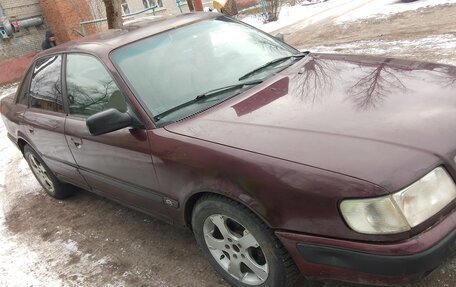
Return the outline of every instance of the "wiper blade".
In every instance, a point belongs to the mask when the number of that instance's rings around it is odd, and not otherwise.
[[[222,92],[227,91],[234,89],[241,88],[245,86],[259,84],[263,82],[263,80],[261,79],[257,79],[257,80],[241,82],[236,84],[223,87],[211,90],[200,95],[193,100],[198,101],[204,99],[210,98],[211,96],[216,95]]]
[[[279,63],[292,58],[304,57],[308,55],[308,52],[304,52],[300,53],[288,56],[278,58],[271,61],[259,67],[258,67],[244,75],[239,78],[240,81],[243,80],[256,73],[277,63]]]
[[[245,86],[254,85],[262,83],[263,82],[264,81],[261,79],[250,81],[246,81],[231,85],[211,90],[200,95],[189,101],[179,105],[159,114],[160,115],[154,116],[154,121],[158,121],[164,117],[176,111],[191,105],[193,105],[193,104],[212,97],[224,92],[231,90],[243,88]]]

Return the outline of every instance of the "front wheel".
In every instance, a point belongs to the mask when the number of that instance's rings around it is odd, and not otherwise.
[[[199,246],[212,265],[221,276],[232,285],[241,287],[254,286],[264,287],[269,286],[292,286],[298,277],[298,273],[294,263],[285,249],[273,233],[258,217],[241,205],[227,198],[216,196],[207,196],[200,199],[193,210],[192,219],[193,231]]]

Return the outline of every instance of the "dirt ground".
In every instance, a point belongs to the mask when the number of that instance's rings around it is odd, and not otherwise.
[[[449,4],[428,8],[422,8],[418,10],[399,13],[388,18],[366,19],[335,26],[333,21],[336,17],[326,19],[309,26],[299,28],[299,24],[286,27],[276,32],[283,32],[286,42],[301,49],[308,49],[312,51],[318,51],[320,46],[325,46],[339,53],[357,53],[365,54],[366,50],[361,48],[369,41],[374,42],[378,48],[384,48],[383,52],[379,53],[373,52],[378,55],[413,59],[432,62],[448,62],[448,58],[452,59],[450,63],[456,65],[456,53],[454,49],[449,53],[442,53],[433,49],[432,45],[426,46],[415,46],[408,52],[401,49],[395,49],[389,43],[399,40],[412,42],[433,35],[443,35],[456,36],[456,4]],[[344,44],[355,43],[362,41],[356,49],[344,49]],[[383,43],[387,47],[382,47]]]
[[[0,200],[4,215],[0,214],[0,286],[186,286],[227,286],[211,268],[200,252],[192,235],[188,230],[172,226],[82,190],[66,201],[55,200],[45,195],[28,169],[19,152],[9,154],[4,186],[0,186]],[[385,20],[365,21],[343,26],[334,26],[330,20],[300,29],[283,28],[288,42],[298,47],[334,46],[364,40],[380,40],[417,39],[431,35],[456,34],[456,5],[425,9],[415,12],[406,12]],[[456,258],[445,264],[426,279],[409,287],[456,287]],[[310,281],[301,278],[298,287],[350,287],[359,285],[328,281]],[[451,57],[456,62],[456,51],[447,56],[428,50],[409,56],[433,61],[441,61],[445,57]],[[9,140],[2,135],[1,141]]]

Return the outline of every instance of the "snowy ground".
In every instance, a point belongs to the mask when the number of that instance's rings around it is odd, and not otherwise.
[[[264,23],[264,18],[262,14],[253,15],[239,18],[243,21],[262,30],[270,33],[281,28],[291,25],[295,23],[305,21],[307,25],[309,25],[335,15],[340,15],[365,3],[367,3],[372,0],[330,0],[328,1],[310,5],[303,5],[299,4],[294,6],[284,5],[281,9],[278,21],[266,23]]]
[[[42,274],[47,272],[40,263],[35,252],[31,251],[29,246],[19,242],[16,238],[17,236],[9,232],[5,223],[5,214],[9,212],[12,207],[6,194],[6,171],[16,157],[16,159],[21,155],[6,136],[6,129],[2,121],[0,121],[0,200],[0,264],[0,286],[36,286],[41,283],[43,278],[37,278],[37,274]],[[22,189],[26,194],[37,193],[41,189],[26,166],[26,162],[22,159],[18,170],[20,174],[24,176],[24,180],[22,183]],[[0,89],[0,99],[16,90],[17,85],[11,85]],[[46,275],[46,279],[50,286],[59,286],[58,282]]]
[[[380,19],[381,18],[386,18],[392,15],[403,12],[416,10],[422,8],[427,8],[439,5],[452,4],[456,3],[456,0],[423,0],[412,2],[406,3],[402,1],[398,0],[373,0],[367,5],[350,13],[344,15],[335,19],[336,24],[340,24],[372,18]]]
[[[319,46],[309,46],[305,49],[322,53],[329,53],[360,54],[369,55],[392,56],[404,58],[419,59],[419,55],[421,55],[425,52],[431,51],[441,57],[435,61],[445,64],[454,65],[456,66],[456,34],[445,34],[443,35],[433,35],[428,37],[420,38],[413,40],[382,40],[360,41],[348,43],[327,46],[323,45]],[[423,60],[429,60],[426,58],[422,59]]]
[[[386,18],[397,13],[431,7],[439,5],[452,4],[456,3],[456,0],[421,0],[409,3],[405,3],[400,0],[330,0],[316,4],[308,5],[306,1],[296,1],[299,3],[294,6],[285,5],[281,9],[278,21],[268,23],[264,23],[264,18],[262,14],[250,15],[239,19],[266,32],[271,33],[287,26],[299,23],[299,29],[329,18],[333,19],[334,23],[339,25],[370,18]]]
[[[12,93],[16,92],[17,88],[17,83],[13,84],[7,85],[6,86],[0,87],[0,99]]]
[[[44,197],[41,187],[35,179],[26,162],[20,153],[9,140],[6,136],[6,129],[2,120],[0,122],[0,227],[0,287],[45,286],[54,287],[67,285],[62,281],[61,274],[52,271],[61,262],[53,260],[56,255],[64,260],[69,260],[77,254],[85,262],[84,267],[80,272],[87,274],[95,274],[109,259],[108,257],[97,260],[90,254],[84,254],[78,250],[78,243],[72,240],[58,240],[51,242],[42,242],[24,241],[20,235],[9,232],[4,215],[10,213],[15,206],[9,199],[23,196]],[[15,165],[15,173],[20,180],[15,187],[6,189],[8,169]],[[0,99],[16,91],[18,84],[14,84],[0,88]],[[44,255],[41,250],[53,250]],[[60,229],[60,233],[65,232]],[[85,284],[80,282],[81,286]]]
[[[6,129],[2,121],[0,121],[0,203],[0,269],[0,286],[38,286],[44,282],[47,282],[48,286],[61,286],[61,282],[50,274],[45,265],[41,264],[37,254],[26,244],[20,242],[15,235],[8,231],[5,221],[5,214],[9,212],[13,207],[10,203],[6,191],[6,173],[7,169],[12,163],[16,159],[20,158],[20,153],[13,145],[6,136]],[[25,160],[20,160],[18,167],[18,172],[23,178],[20,190],[27,194],[39,194],[41,188],[34,178],[27,166]],[[0,99],[16,91],[17,85],[15,84],[0,89]]]

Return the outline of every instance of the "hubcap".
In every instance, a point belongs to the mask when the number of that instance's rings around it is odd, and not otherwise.
[[[204,223],[203,229],[205,241],[208,248],[214,258],[221,267],[233,277],[243,283],[250,285],[259,285],[267,281],[269,270],[267,262],[260,245],[256,239],[248,230],[235,220],[226,216],[217,214],[208,217]]]
[[[45,168],[33,154],[29,154],[29,161],[31,169],[34,174],[38,180],[46,190],[50,192],[54,192],[54,188],[53,183],[49,177],[49,176]]]

